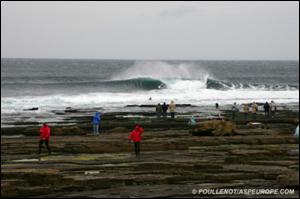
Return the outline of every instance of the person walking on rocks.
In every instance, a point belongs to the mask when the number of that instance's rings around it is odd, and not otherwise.
[[[197,124],[196,120],[194,116],[191,116],[189,121],[188,124],[188,125],[192,126],[195,126]]]
[[[276,110],[277,112],[277,107],[274,101],[271,101],[270,105],[271,117],[274,118],[275,116]]]
[[[163,116],[163,117],[167,117],[167,115],[168,105],[164,102],[162,106]]]
[[[247,120],[248,118],[249,108],[248,104],[244,104],[243,109],[244,115],[244,119]]]
[[[238,110],[236,102],[235,101],[232,107],[232,119],[235,120],[236,112],[237,114]]]
[[[252,108],[253,120],[256,120],[256,116],[258,109],[258,107],[256,103],[254,102],[253,101]]]
[[[99,128],[101,120],[101,116],[100,112],[96,112],[94,116],[93,117],[93,122],[92,120],[93,126],[93,135],[99,135]]]
[[[215,107],[218,111],[219,107],[219,104],[217,103],[215,105]]]
[[[140,143],[142,139],[142,136],[141,136],[144,131],[144,130],[141,126],[137,125],[136,125],[133,131],[132,130],[128,138],[128,139],[132,141],[134,144],[135,153],[136,157],[139,157],[140,155]]]
[[[297,127],[295,130],[295,134],[294,135],[298,140],[299,142],[299,123]]]
[[[175,101],[171,101],[170,105],[169,106],[171,117],[171,118],[175,118],[175,114],[176,106],[174,102]]]
[[[267,101],[264,105],[264,109],[265,117],[269,118],[270,116],[270,106],[268,102]]]
[[[51,153],[51,151],[49,146],[50,134],[50,128],[45,122],[42,127],[40,129],[39,134],[40,132],[40,136],[39,149],[38,154],[42,154],[41,153],[43,145],[44,141],[47,148],[49,156]]]

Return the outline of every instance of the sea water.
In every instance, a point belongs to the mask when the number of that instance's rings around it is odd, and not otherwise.
[[[212,106],[216,103],[227,105],[235,102],[240,103],[263,102],[273,100],[277,103],[291,104],[297,107],[299,106],[299,61],[194,61],[188,60],[184,61],[108,60],[48,59],[11,59],[3,58],[1,62],[1,115],[9,114],[11,116],[25,113],[24,109],[39,107],[38,113],[46,113],[52,110],[63,110],[67,107],[82,108],[102,107],[106,111],[121,109],[126,105],[139,104],[156,104],[173,100],[178,104],[190,104],[198,106]]]

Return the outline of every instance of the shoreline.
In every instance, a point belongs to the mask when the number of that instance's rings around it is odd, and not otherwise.
[[[80,107],[66,107],[63,109],[54,109],[45,111],[41,111],[38,107],[34,107],[14,113],[1,113],[1,128],[9,128],[20,127],[35,126],[40,125],[45,122],[56,125],[74,125],[79,122],[76,117],[92,117],[95,111],[99,111],[103,113],[108,116],[115,115],[118,117],[123,117],[126,115],[129,117],[156,117],[155,108],[156,104],[129,104],[124,106],[111,108],[110,109],[103,107],[84,108]],[[215,105],[200,105],[202,106],[191,104],[177,104],[176,112],[179,117],[184,117],[188,118],[192,114],[200,115],[202,119],[208,119],[209,117],[213,117],[223,113],[223,112],[230,111],[232,104],[227,104],[223,105],[218,109],[215,108]],[[278,110],[290,110],[294,112],[299,112],[299,103],[296,102],[292,103],[281,103],[277,104]],[[263,111],[263,102],[257,102],[259,110],[259,112]],[[242,112],[242,107],[240,104],[239,111]]]

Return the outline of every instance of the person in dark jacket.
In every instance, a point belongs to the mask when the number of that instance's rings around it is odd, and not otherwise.
[[[144,131],[144,130],[141,126],[137,125],[136,125],[134,129],[130,134],[128,138],[130,140],[134,143],[135,153],[138,158],[140,154],[140,143],[142,139],[142,136],[141,136]]]
[[[162,106],[163,116],[166,117],[167,115],[168,106],[164,101],[164,104]]]
[[[40,136],[39,149],[38,154],[41,154],[43,143],[44,143],[44,141],[47,148],[49,156],[51,153],[50,146],[49,148],[50,132],[50,127],[45,123],[40,129],[39,134],[40,132]]]
[[[93,117],[92,121],[93,125],[93,134],[95,135],[99,135],[99,127],[101,120],[101,114],[100,112],[96,112],[94,116]]]
[[[238,111],[237,103],[235,101],[232,107],[232,119],[235,120],[235,117]]]
[[[265,117],[269,118],[270,116],[270,106],[268,102],[267,101],[264,105],[264,109]]]

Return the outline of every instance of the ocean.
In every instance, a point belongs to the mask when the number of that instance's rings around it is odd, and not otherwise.
[[[17,59],[1,58],[1,115],[9,113],[22,113],[26,109],[39,106],[39,111],[44,112],[55,110],[62,110],[67,107],[80,108],[102,107],[106,111],[134,104],[156,104],[173,100],[178,104],[192,104],[198,106],[212,106],[216,103],[223,105],[238,103],[263,102],[273,100],[277,103],[292,104],[299,105],[299,61],[172,61],[146,61],[124,60],[88,60],[66,59]]]

